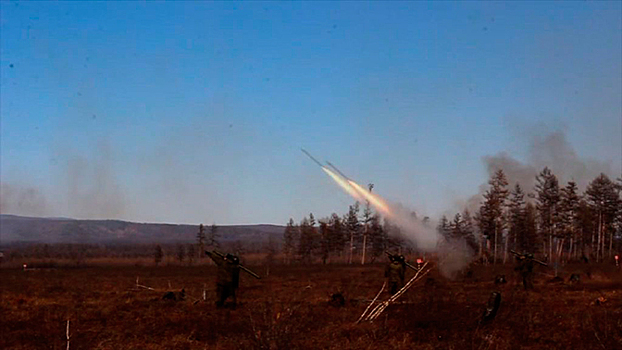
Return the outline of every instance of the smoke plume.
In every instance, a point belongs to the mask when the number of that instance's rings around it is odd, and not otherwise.
[[[2,183],[0,186],[0,213],[15,213],[23,215],[36,216],[41,216],[46,214],[46,198],[37,187],[25,187],[17,185]]]
[[[489,178],[499,169],[503,170],[507,178],[510,190],[518,182],[526,193],[533,192],[536,184],[536,177],[544,167],[548,167],[558,178],[562,187],[569,181],[575,181],[582,192],[590,182],[601,173],[612,175],[612,170],[610,165],[604,162],[579,157],[575,150],[568,140],[563,130],[550,130],[542,127],[534,128],[523,132],[519,139],[526,139],[530,142],[526,145],[527,159],[524,163],[505,152],[501,152],[495,155],[484,156],[483,160]],[[466,208],[473,213],[477,212],[482,200],[482,195],[488,188],[487,182],[480,186],[477,194],[464,201],[458,203],[460,207]]]

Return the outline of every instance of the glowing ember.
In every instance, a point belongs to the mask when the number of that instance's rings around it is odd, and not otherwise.
[[[417,264],[419,264],[423,263],[423,259],[419,258],[416,260]]]

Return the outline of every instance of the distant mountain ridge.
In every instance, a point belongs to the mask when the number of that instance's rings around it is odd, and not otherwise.
[[[117,243],[121,244],[134,243],[187,243],[196,242],[196,237],[199,225],[175,224],[140,223],[117,220],[86,220],[66,218],[50,218],[28,217],[5,214],[0,214],[0,243],[28,242],[47,243]],[[277,225],[263,224],[255,225],[218,225],[218,234],[222,242],[242,241],[246,244],[268,242],[270,238],[278,240],[282,238],[285,227]],[[210,225],[206,225],[206,234],[210,229]]]

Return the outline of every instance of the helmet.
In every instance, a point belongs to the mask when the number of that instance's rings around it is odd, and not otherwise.
[[[405,257],[403,255],[399,255],[397,258],[397,261],[402,262],[406,261],[405,260]]]
[[[234,264],[239,264],[239,258],[236,256],[232,254],[227,254],[226,257],[227,260]]]

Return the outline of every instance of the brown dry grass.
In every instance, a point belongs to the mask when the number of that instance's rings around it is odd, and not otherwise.
[[[67,319],[71,320],[71,349],[414,349],[622,349],[622,277],[618,271],[592,268],[592,279],[582,275],[583,281],[577,286],[548,282],[550,277],[540,274],[536,275],[536,291],[526,292],[517,287],[510,266],[504,270],[511,282],[498,288],[492,282],[495,273],[503,273],[503,269],[477,268],[472,278],[450,281],[433,272],[429,279],[418,284],[406,293],[401,304],[390,307],[375,323],[353,324],[382,285],[382,266],[272,266],[268,277],[261,280],[243,276],[239,293],[240,304],[236,310],[214,308],[213,266],[105,267],[43,269],[27,271],[16,269],[0,269],[0,349],[61,349],[66,347],[65,328]],[[207,287],[208,301],[194,304],[191,300],[179,302],[161,300],[162,292],[133,289],[138,275],[142,284],[161,290],[184,288],[191,297],[200,298],[204,283]],[[489,295],[494,289],[502,292],[501,308],[495,320],[487,325],[479,325],[479,319]],[[333,292],[342,292],[348,301],[343,308],[331,307],[327,302]],[[564,276],[566,281],[569,274],[586,267],[566,267]],[[602,306],[593,303],[601,295],[608,299]],[[265,274],[265,267],[255,267],[257,272]]]

